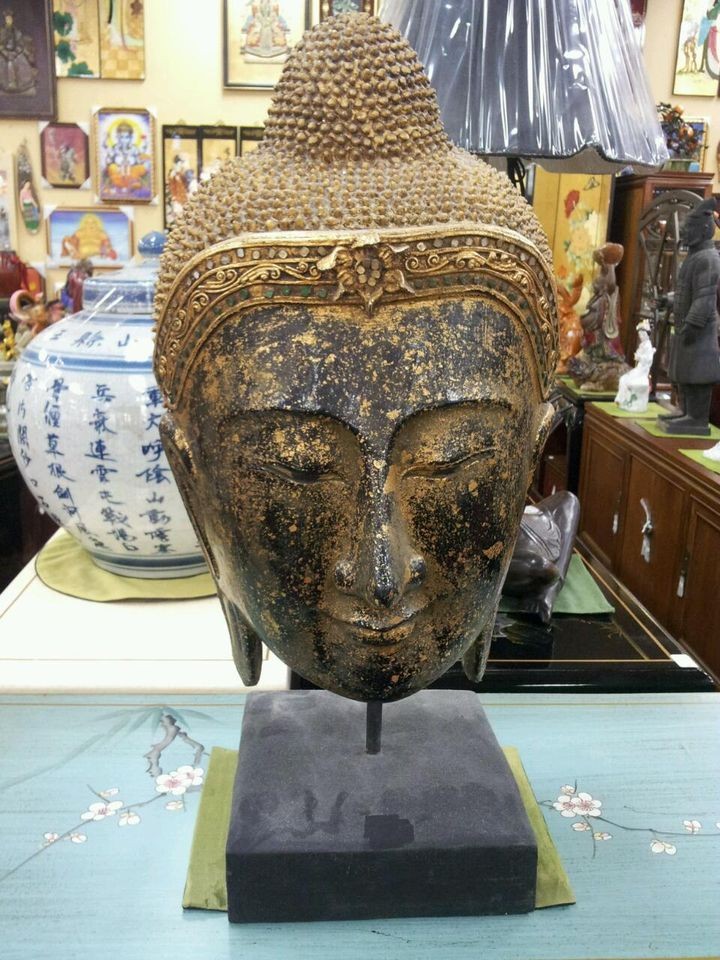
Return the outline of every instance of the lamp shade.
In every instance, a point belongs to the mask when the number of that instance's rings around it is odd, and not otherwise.
[[[639,172],[660,166],[668,156],[634,31],[629,0],[444,0],[386,0],[380,14],[404,34],[418,54],[438,95],[443,124],[455,144],[480,155],[513,156],[538,160],[545,168],[582,172],[611,172],[631,164]]]

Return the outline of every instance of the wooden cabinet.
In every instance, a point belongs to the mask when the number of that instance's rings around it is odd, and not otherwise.
[[[622,342],[627,357],[632,358],[637,342],[635,329],[645,267],[640,243],[638,226],[643,213],[650,204],[669,191],[687,190],[705,199],[712,195],[712,173],[691,173],[671,171],[661,171],[655,174],[616,177],[609,235],[610,239],[623,245],[625,249],[623,259],[617,270],[622,319]]]
[[[581,516],[580,537],[657,620],[686,645],[716,674],[720,677],[720,476],[682,455],[679,450],[707,448],[708,440],[655,438],[632,421],[614,418],[590,404],[586,405],[580,485]]]

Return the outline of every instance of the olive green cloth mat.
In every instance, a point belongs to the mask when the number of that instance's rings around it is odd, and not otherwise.
[[[238,756],[237,751],[213,747],[201,796],[195,828],[183,900],[183,907],[223,911],[227,911],[227,900],[225,870],[225,847],[230,818],[232,795]],[[536,837],[538,849],[536,908],[570,904],[576,902],[566,874],[524,770],[517,749],[508,746],[504,752],[516,781],[530,822]]]
[[[716,440],[720,439],[720,428],[710,424],[710,434],[705,436],[698,434],[675,434],[666,432],[658,427],[654,421],[646,421],[636,418],[635,422],[652,435],[657,437],[675,439],[699,439]]]
[[[563,586],[553,606],[553,614],[585,615],[612,614],[615,608],[607,601],[602,592],[578,554],[573,554]],[[522,611],[520,599],[507,596],[502,596],[498,610],[508,613]]]
[[[47,543],[37,556],[35,564],[36,574],[45,585],[63,594],[86,600],[105,602],[125,600],[176,600],[200,598],[215,595],[215,586],[209,573],[174,579],[146,579],[125,577],[105,571],[95,564],[86,550],[69,534],[62,532]]]
[[[703,456],[704,451],[700,450],[682,449],[679,452],[690,459],[700,464],[712,472],[720,474],[720,461],[710,460]]]
[[[575,383],[572,377],[562,376],[557,378],[562,385],[567,388],[579,398],[593,399],[599,397],[612,397],[616,391],[604,391],[582,390]]]
[[[623,410],[613,401],[596,401],[593,406],[612,416],[617,418],[638,419],[654,419],[659,415],[667,412],[667,409],[655,402],[649,402],[646,411],[642,412],[634,412]]]

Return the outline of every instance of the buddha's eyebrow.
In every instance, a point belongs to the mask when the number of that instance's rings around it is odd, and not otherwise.
[[[485,410],[489,413],[516,413],[519,407],[507,397],[495,395],[475,396],[431,405],[414,411],[397,423],[394,432],[394,438],[410,424],[425,419],[432,421],[447,411],[452,411],[466,409],[475,412],[480,408]]]

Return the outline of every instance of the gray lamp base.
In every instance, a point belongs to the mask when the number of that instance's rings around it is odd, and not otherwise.
[[[534,909],[537,862],[536,841],[511,772],[475,694],[455,691],[425,691],[384,708],[381,753],[365,753],[365,705],[322,691],[250,694],[244,717],[226,853],[228,912],[230,922],[262,922],[521,913]]]

